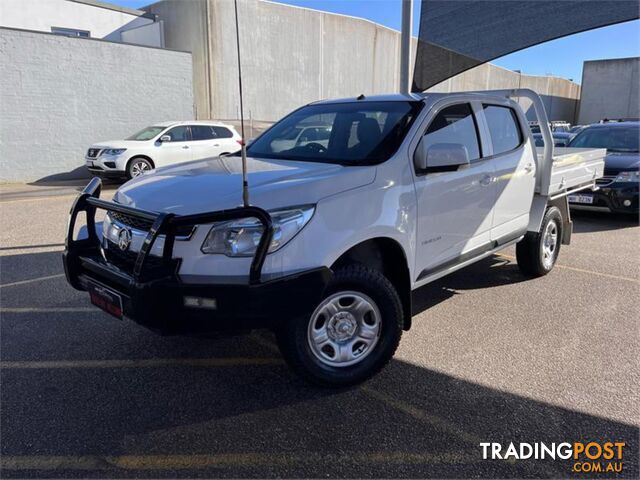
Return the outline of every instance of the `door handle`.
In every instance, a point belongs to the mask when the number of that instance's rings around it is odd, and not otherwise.
[[[219,144],[213,144],[213,147],[218,147],[221,145]]]
[[[531,173],[533,171],[534,167],[533,163],[528,163],[524,168],[526,173]]]
[[[184,145],[186,146],[182,146],[182,149],[188,149],[191,147]]]
[[[484,175],[480,181],[480,185],[485,186],[486,186],[490,185],[493,179],[491,175]]]

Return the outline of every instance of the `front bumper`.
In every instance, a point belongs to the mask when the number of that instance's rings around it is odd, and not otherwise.
[[[589,204],[577,203],[570,202],[570,208],[589,210],[607,210],[616,213],[621,213],[638,214],[639,210],[639,188],[638,183],[624,182],[615,182],[608,185],[599,187],[599,189],[595,191],[588,190],[583,193],[593,196],[593,203]]]
[[[271,219],[267,213],[255,206],[191,216],[174,216],[170,214],[153,214],[98,199],[100,188],[100,180],[94,178],[72,206],[63,261],[67,280],[76,289],[87,290],[90,284],[106,287],[121,296],[124,316],[160,334],[201,334],[257,328],[276,328],[288,319],[311,314],[321,299],[332,272],[326,267],[310,270],[269,281],[261,282],[261,270],[272,235]],[[186,283],[177,275],[180,260],[172,258],[173,237],[171,231],[179,226],[255,216],[266,226],[252,263],[248,282],[241,284],[220,284]],[[103,257],[95,228],[94,217],[96,208],[100,208],[155,219],[143,246],[139,253],[132,271],[124,271],[107,262]],[[88,238],[73,240],[73,233],[76,217],[80,211],[86,211]],[[149,258],[152,245],[159,234],[166,235],[162,260],[157,257]],[[208,304],[215,307],[185,306],[185,296],[209,300]]]
[[[93,175],[106,178],[118,178],[126,175],[124,168],[119,168],[120,161],[119,163],[120,157],[85,157],[85,165],[90,173]]]

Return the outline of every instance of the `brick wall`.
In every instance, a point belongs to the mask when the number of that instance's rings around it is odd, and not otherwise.
[[[49,34],[0,28],[0,177],[0,182],[34,181],[52,177],[63,179],[84,175],[84,153],[90,144],[99,141],[123,138],[148,125],[166,120],[185,120],[193,118],[192,67],[191,54],[167,50],[135,46],[88,39],[71,38]]]

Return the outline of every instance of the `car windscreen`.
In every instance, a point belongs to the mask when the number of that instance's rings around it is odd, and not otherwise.
[[[127,140],[142,141],[151,140],[167,127],[155,126],[150,126],[125,139]]]
[[[625,126],[597,127],[587,128],[580,132],[571,142],[569,146],[579,148],[605,148],[609,151],[614,152],[639,152],[640,148],[640,124],[633,126]]]
[[[253,157],[331,163],[337,163],[345,165],[366,165],[380,163],[388,159],[397,150],[423,105],[422,102],[402,101],[360,102],[310,105],[298,109],[275,124],[251,144],[247,149],[247,154]]]

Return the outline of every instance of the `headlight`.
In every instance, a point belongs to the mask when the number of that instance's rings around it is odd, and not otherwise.
[[[263,232],[263,227],[257,218],[248,218],[239,220],[220,223],[212,227],[201,247],[202,252],[208,254],[222,254],[232,257],[238,257],[253,256],[255,252]],[[315,206],[302,206],[269,212],[272,218],[274,231],[272,240],[267,253],[275,252],[291,240],[310,220],[314,211]]]
[[[126,148],[120,148],[118,149],[104,149],[102,153],[102,155],[119,155],[126,151]]]
[[[615,182],[639,182],[640,180],[640,171],[625,171],[627,172],[622,172],[618,174],[615,180]]]

